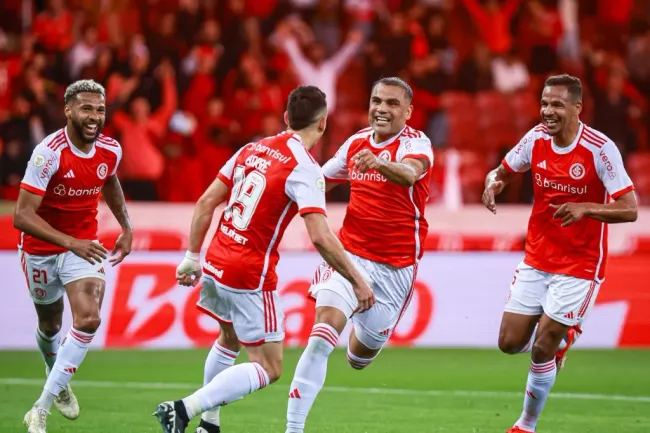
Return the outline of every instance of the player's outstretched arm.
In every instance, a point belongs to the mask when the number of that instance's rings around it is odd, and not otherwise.
[[[119,264],[131,251],[133,235],[133,228],[127,211],[125,199],[121,185],[116,174],[108,177],[102,189],[102,193],[105,201],[114,216],[122,228],[122,232],[119,236],[111,253],[113,257],[109,260],[113,266]],[[119,256],[115,255],[119,250]]]
[[[561,205],[551,205],[556,211],[553,217],[562,219],[562,227],[567,226],[575,222],[579,221],[583,216],[607,223],[623,223],[636,221],[638,216],[638,204],[634,191],[628,191],[628,192],[616,198],[614,202],[605,204],[591,203],[565,203]]]
[[[71,251],[78,256],[86,260],[92,264],[99,263],[107,257],[107,251],[103,246],[90,240],[79,240],[65,234],[55,229],[36,213],[42,201],[42,196],[30,192],[21,188],[15,210],[14,217],[14,227],[21,231],[41,240],[61,247]]]
[[[329,227],[325,216],[319,213],[309,213],[302,216],[312,243],[327,263],[351,283],[359,301],[358,312],[368,310],[375,302],[374,293],[365,280],[347,256],[343,247],[339,240],[334,234]]]
[[[496,214],[495,196],[501,193],[509,181],[512,174],[506,170],[502,163],[501,165],[487,174],[485,181],[485,189],[482,196],[482,200],[487,209]]]
[[[217,178],[213,182],[198,200],[192,219],[190,234],[189,247],[184,259],[178,267],[176,273],[177,279],[181,285],[189,286],[197,284],[201,273],[199,260],[200,258],[199,254],[206,235],[212,221],[215,209],[226,200],[228,194],[229,188],[224,182]]]

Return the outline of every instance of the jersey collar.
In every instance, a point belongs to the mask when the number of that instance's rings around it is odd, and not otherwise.
[[[551,138],[551,146],[553,150],[556,154],[567,154],[574,150],[578,143],[581,137],[585,125],[581,122],[579,122],[579,128],[577,132],[576,136],[573,142],[569,146],[565,147],[560,147],[555,144],[553,138]]]
[[[96,150],[95,142],[93,142],[93,145],[89,153],[85,153],[78,149],[72,142],[69,137],[67,130],[67,124],[64,128],[64,132],[66,140],[72,153],[81,158],[88,159],[92,158],[95,154]]]
[[[370,139],[370,143],[372,147],[379,148],[383,148],[390,144],[398,137],[402,134],[406,127],[405,125],[397,134],[384,141],[380,143],[376,143],[374,139],[374,131],[371,132]]]

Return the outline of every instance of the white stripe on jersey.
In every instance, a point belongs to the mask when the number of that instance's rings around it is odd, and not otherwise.
[[[604,257],[604,250],[603,246],[605,238],[604,235],[605,227],[605,223],[601,221],[601,226],[599,246],[599,251],[600,253],[594,276],[594,279],[600,283],[603,282],[598,277],[600,270],[601,265]],[[605,191],[605,195],[603,203],[607,203],[608,193],[609,192]]]
[[[415,213],[415,260],[417,261],[419,257],[421,247],[420,244],[419,235],[420,227],[419,223],[420,213],[418,208],[413,199],[414,185],[409,188],[409,197],[414,207]]]
[[[278,237],[279,232],[283,222],[287,214],[289,209],[294,202],[290,200],[285,207],[277,223],[276,228],[265,255],[264,264],[261,276],[259,285],[257,290],[261,290],[263,288],[266,275],[268,270],[270,257],[274,245]]]

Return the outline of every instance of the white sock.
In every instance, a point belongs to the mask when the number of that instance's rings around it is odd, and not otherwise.
[[[36,339],[38,347],[45,362],[49,373],[52,368],[56,360],[57,353],[59,349],[60,345],[60,333],[58,333],[53,336],[48,336],[37,327],[35,334]]]
[[[215,342],[207,357],[204,370],[204,380],[203,385],[205,386],[211,382],[217,375],[226,369],[233,366],[239,353],[225,348],[217,342]],[[220,426],[219,411],[220,413],[220,405],[215,408],[203,412],[201,419],[214,425]]]
[[[350,364],[354,369],[360,370],[366,367],[375,359],[377,355],[371,358],[362,358],[355,355],[351,352],[348,347],[347,353],[347,357]]]
[[[302,433],[304,429],[306,420],[310,410],[319,392],[324,384],[326,376],[328,357],[335,347],[339,337],[338,332],[331,326],[320,322],[313,327],[307,346],[301,356],[296,368],[290,389],[287,413],[287,426],[286,433]]]
[[[260,364],[248,362],[236,365],[226,369],[216,376],[206,385],[191,395],[182,400],[186,408],[187,414],[190,419],[210,409],[230,403],[267,386],[270,380],[268,375],[264,369]]]
[[[54,399],[59,394],[62,389],[66,387],[82,362],[88,350],[88,346],[95,335],[87,333],[70,328],[58,352],[56,360],[49,374],[42,394],[36,404],[47,410],[49,410]]]
[[[556,368],[555,359],[547,362],[538,364],[531,361],[531,368],[528,377],[524,402],[523,412],[515,425],[527,430],[535,431],[538,418],[542,411],[546,401],[555,381],[556,375]]]
[[[536,326],[533,332],[529,341],[519,353],[527,353],[532,352],[533,343],[534,343],[538,326]],[[560,342],[558,350],[561,350],[565,348],[567,344],[566,337],[565,337]]]

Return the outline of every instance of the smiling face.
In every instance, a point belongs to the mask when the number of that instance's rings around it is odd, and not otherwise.
[[[387,85],[379,82],[373,89],[370,100],[369,113],[369,122],[376,136],[375,139],[379,142],[391,137],[403,129],[408,119],[410,119],[413,108],[405,90],[401,87],[396,85]]]
[[[561,134],[573,121],[577,120],[582,108],[582,103],[571,94],[566,86],[558,85],[545,86],[542,94],[540,114],[542,123],[546,125],[549,135],[553,136]]]
[[[72,127],[76,135],[84,144],[88,144],[92,143],[96,140],[104,126],[106,109],[104,96],[98,93],[82,92],[75,96],[65,107],[65,113],[68,120],[68,126]]]

